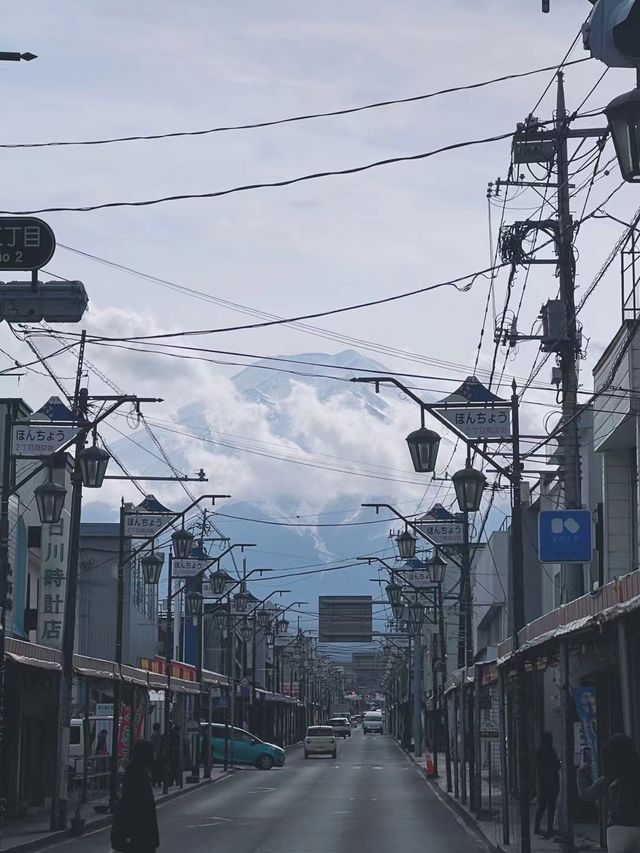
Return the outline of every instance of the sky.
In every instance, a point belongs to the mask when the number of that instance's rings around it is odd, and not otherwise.
[[[4,11],[2,50],[33,51],[39,58],[31,63],[2,63],[3,115],[1,144],[91,140],[255,123],[416,95],[559,64],[592,7],[584,0],[552,0],[550,15],[542,15],[539,0],[398,0],[394,2],[243,2],[112,0],[107,4],[26,0]],[[488,182],[507,177],[511,142],[506,139],[420,160],[278,188],[145,207],[43,214],[59,240],[48,273],[84,282],[91,301],[84,328],[108,336],[218,328],[255,321],[222,301],[284,317],[329,310],[419,289],[491,266],[505,193],[487,203]],[[177,194],[208,192],[427,152],[454,143],[509,133],[531,112],[552,79],[549,72],[465,92],[347,115],[262,128],[173,139],[97,145],[3,150],[2,211],[18,211],[148,199]],[[164,446],[185,470],[205,469],[217,491],[282,512],[319,513],[338,506],[354,513],[363,500],[391,498],[409,510],[424,505],[425,487],[411,474],[403,437],[418,424],[416,408],[397,393],[385,395],[391,409],[385,422],[375,422],[349,385],[328,403],[306,385],[295,384],[285,406],[287,433],[275,429],[268,409],[239,395],[230,378],[253,359],[219,354],[215,365],[90,345],[86,357],[104,376],[125,392],[163,397],[166,402],[143,409],[158,426],[175,426],[188,410],[199,427],[275,448],[358,462],[386,466],[394,481],[310,468],[195,441],[185,430],[157,432]],[[434,396],[450,392],[467,374],[492,368],[493,322],[487,278],[478,278],[465,294],[448,287],[386,304],[311,321],[315,330],[284,325],[190,338],[186,343],[255,357],[356,350],[391,369],[436,377],[413,381]],[[586,358],[581,364],[581,389],[592,388],[592,366],[621,324],[616,263],[581,312]],[[566,68],[567,108],[594,111],[634,85],[633,72],[611,70],[599,83],[604,67],[595,60]],[[623,229],[611,219],[591,219],[578,235],[577,298],[585,291]],[[558,291],[552,266],[544,266],[518,275],[509,308],[519,303],[519,331],[534,332],[541,305]],[[523,426],[538,434],[556,418],[549,362],[523,401]],[[58,390],[41,368],[19,379],[2,377],[4,395],[23,395],[35,408]],[[122,439],[115,429],[140,436],[133,423],[120,418],[103,435],[146,473],[167,473],[165,464]],[[601,204],[621,181],[615,163],[571,203],[576,218]],[[538,351],[533,341],[497,358],[506,384],[527,377]],[[533,191],[517,191],[507,197],[505,222],[532,216],[541,199]],[[606,211],[627,222],[638,205],[637,188],[625,185],[606,206]],[[95,498],[104,514],[113,516],[121,494],[133,501],[140,497],[129,484],[111,485]],[[3,325],[0,336],[6,362],[31,360],[31,351]],[[50,361],[64,386],[73,387],[74,359],[69,354]],[[552,85],[534,111],[542,121],[551,119],[555,95]],[[132,268],[165,283],[127,273],[71,250]],[[494,281],[497,312],[506,301],[505,273]],[[185,499],[175,485],[153,489],[166,501]],[[106,393],[109,387],[93,372],[88,380],[91,393]],[[587,57],[579,39],[569,59]],[[575,177],[578,187],[591,176],[590,168]],[[602,155],[602,167],[613,157],[610,142]],[[49,353],[52,342],[37,337],[38,346]],[[603,115],[580,124],[603,125]],[[481,339],[482,318],[488,303],[488,320]],[[443,444],[443,468],[452,445]],[[444,494],[436,482],[430,496]]]

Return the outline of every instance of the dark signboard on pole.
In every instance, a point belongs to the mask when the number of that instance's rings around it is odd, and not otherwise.
[[[47,223],[37,218],[29,217],[0,217],[0,270],[16,270],[33,271],[43,268],[49,261],[54,253],[56,245],[54,233]]]
[[[372,596],[319,596],[319,642],[341,642],[368,643],[372,642]]]

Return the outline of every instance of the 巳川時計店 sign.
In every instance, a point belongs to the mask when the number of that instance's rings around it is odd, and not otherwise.
[[[439,413],[468,438],[508,438],[511,434],[511,412],[509,407],[488,405],[483,407],[453,408],[440,409]]]
[[[16,456],[44,456],[53,454],[72,441],[77,435],[79,431],[77,427],[60,426],[14,425],[12,429],[12,454]]]
[[[31,271],[40,269],[46,265],[54,254],[56,244],[53,232],[47,223],[37,218],[29,217],[0,217],[0,270],[20,270]]]

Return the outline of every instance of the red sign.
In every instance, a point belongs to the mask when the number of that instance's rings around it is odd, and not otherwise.
[[[196,667],[190,664],[175,661],[171,661],[171,671],[172,677],[190,681],[196,681],[197,673]],[[166,658],[158,656],[152,659],[140,658],[140,667],[145,670],[151,672],[164,675],[166,672]]]
[[[121,705],[118,738],[118,760],[119,770],[124,770],[130,754],[132,729],[131,722],[131,706],[127,705]],[[135,711],[135,717],[133,723],[133,741],[134,743],[142,737],[144,721],[144,706],[138,705]]]

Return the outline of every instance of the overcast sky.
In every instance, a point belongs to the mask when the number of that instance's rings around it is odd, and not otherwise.
[[[541,15],[539,0],[398,0],[394,2],[242,2],[117,0],[102,5],[77,0],[25,0],[4,10],[2,50],[30,50],[39,57],[32,63],[1,63],[3,143],[109,138],[250,123],[410,96],[556,64],[563,58],[591,7],[582,0],[552,0],[552,14]],[[418,161],[276,189],[140,208],[45,215],[59,243],[234,303],[282,316],[309,313],[381,298],[459,276],[490,265],[486,184],[507,174],[509,139]],[[166,195],[214,191],[254,182],[273,181],[428,151],[448,144],[510,132],[532,110],[552,75],[548,73],[412,104],[282,126],[177,139],[79,147],[2,150],[2,209],[7,211],[147,199]],[[473,367],[487,295],[487,280],[478,279],[468,294],[447,289],[316,321],[329,334],[364,339],[361,350],[393,369],[448,377],[450,382],[422,381],[422,386],[450,391]],[[252,322],[246,315],[97,263],[59,247],[49,268],[52,273],[85,282],[91,301],[86,327],[110,335],[209,328]],[[227,379],[238,367],[203,365],[90,347],[87,356],[124,391],[167,398],[149,414],[171,421],[179,408],[195,401],[204,405],[209,427],[274,442],[264,411],[240,407]],[[252,501],[259,485],[270,490],[289,476],[306,509],[322,509],[318,494],[348,498],[346,508],[386,489],[385,483],[296,470],[284,463],[226,454],[166,435],[167,446],[214,475],[217,488]],[[365,415],[332,411],[299,388],[291,404],[302,425],[314,431],[313,451],[380,462],[408,474],[404,436],[417,420],[415,408],[395,403],[391,429],[365,434]],[[259,355],[342,351],[354,344],[281,326],[200,337],[190,344]],[[617,263],[581,314],[589,347],[581,378],[584,389],[592,387],[591,366],[620,324]],[[578,285],[587,287],[623,228],[612,221],[587,222],[579,237]],[[531,273],[520,311],[519,330],[530,332],[543,302],[557,294],[552,266]],[[604,69],[594,61],[566,69],[567,106],[579,107]],[[57,389],[45,375],[3,380],[3,394],[22,394],[36,407]],[[634,84],[632,72],[610,71],[582,109],[597,109]],[[623,187],[606,209],[626,221],[639,202],[637,188]],[[530,190],[507,203],[506,222],[531,215],[541,200]],[[527,377],[538,348],[529,342],[507,366],[505,376]],[[591,191],[587,211],[607,197],[620,181],[615,163]],[[0,334],[7,353],[25,360],[31,353],[3,327]],[[388,486],[394,499],[417,502],[424,490],[418,485]],[[491,365],[493,333],[490,309],[479,366]],[[523,412],[524,424],[538,430],[548,409],[538,406]],[[553,87],[535,113],[549,120],[554,104]],[[62,377],[73,375],[71,357],[51,362]],[[410,351],[411,361],[379,352],[380,345]],[[506,274],[495,283],[498,311],[505,298]],[[502,214],[499,198],[491,211],[494,237]],[[554,404],[551,392],[534,392],[527,399]],[[519,275],[511,307],[520,300],[525,273]],[[102,394],[107,388],[93,376],[91,389]],[[573,205],[578,217],[586,198],[583,192]],[[579,42],[570,59],[586,56]],[[152,459],[147,470],[160,471],[160,463]],[[424,359],[454,363],[435,367]],[[614,155],[608,145],[602,163]],[[539,378],[549,380],[550,364]]]

